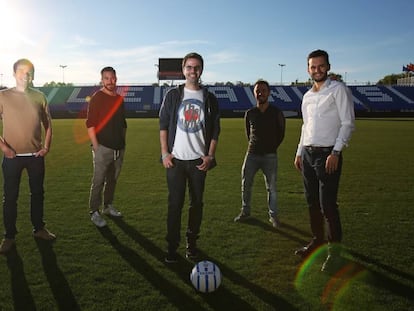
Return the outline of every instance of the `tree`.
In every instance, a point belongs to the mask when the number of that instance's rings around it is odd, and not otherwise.
[[[344,82],[342,78],[342,75],[341,74],[337,74],[333,72],[330,72],[328,75],[328,76],[330,79],[342,82]]]
[[[407,77],[408,76],[412,76],[412,74],[411,73],[407,75],[408,74],[402,73],[400,74],[394,74],[388,75],[383,78],[377,82],[377,84],[382,85],[393,85],[397,84],[397,80],[401,78]]]
[[[50,81],[52,82],[47,82],[42,86],[45,87],[60,87],[73,86],[73,84],[72,83],[68,83],[58,82]]]

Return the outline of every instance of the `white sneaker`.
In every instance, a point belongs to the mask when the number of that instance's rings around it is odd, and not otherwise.
[[[106,226],[107,224],[105,220],[106,219],[103,219],[99,212],[100,211],[94,211],[91,216],[91,220],[96,226],[101,228]]]
[[[122,217],[121,211],[120,213],[112,204],[108,204],[107,206],[103,208],[102,213],[109,216],[116,217]]]

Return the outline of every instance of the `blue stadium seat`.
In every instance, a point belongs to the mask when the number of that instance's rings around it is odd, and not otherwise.
[[[414,86],[394,86],[363,85],[359,86],[350,86],[353,96],[355,112],[388,112],[392,111],[399,112],[414,112]],[[128,86],[118,86],[118,92],[123,95],[126,109],[130,116],[146,114],[153,116],[157,115],[164,96],[170,87],[146,86],[132,85]],[[38,88],[47,95],[52,115],[57,112],[61,113],[66,111],[69,115],[86,111],[88,98],[99,89],[99,86],[75,86],[58,88],[48,87]],[[241,115],[248,109],[255,105],[255,101],[252,86],[212,86],[206,86],[218,98],[220,110],[226,115],[234,113]],[[310,88],[306,86],[272,86],[269,102],[284,111],[299,113],[303,94]]]

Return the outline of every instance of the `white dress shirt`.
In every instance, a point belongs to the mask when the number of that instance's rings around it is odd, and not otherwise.
[[[297,150],[296,155],[300,157],[304,146],[314,146],[325,147],[334,146],[333,150],[340,151],[347,145],[355,126],[355,121],[354,106],[351,91],[341,82],[335,81],[328,78],[318,92],[313,88],[307,91],[303,97],[302,104],[302,112],[303,122],[300,139]]]

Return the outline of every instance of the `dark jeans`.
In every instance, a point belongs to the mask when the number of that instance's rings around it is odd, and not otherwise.
[[[339,156],[339,161],[338,168],[335,172],[330,174],[326,173],[325,167],[326,159],[330,154],[332,148],[310,149],[305,148],[302,155],[303,167],[302,171],[305,190],[305,195],[309,209],[311,229],[315,240],[321,243],[324,239],[324,224],[326,219],[327,225],[327,234],[328,242],[341,242],[342,238],[342,230],[339,212],[337,202],[337,198],[339,183],[342,167],[342,155]]]
[[[30,205],[31,221],[33,226],[34,232],[44,227],[43,216],[44,189],[43,185],[45,173],[44,157],[25,156],[21,156],[10,159],[5,157],[4,156],[2,164],[4,185],[3,204],[3,218],[5,229],[5,238],[14,239],[17,232],[16,224],[17,214],[17,202],[21,177],[23,169],[26,169],[28,174],[30,190]]]
[[[167,177],[168,191],[169,191],[168,200],[167,231],[166,239],[168,243],[168,247],[169,251],[174,252],[178,247],[180,240],[181,216],[185,198],[186,187],[188,181],[189,195],[189,206],[187,230],[186,235],[188,240],[193,242],[197,239],[200,229],[202,219],[203,203],[203,196],[206,176],[206,172],[199,170],[196,166],[202,163],[201,159],[185,161],[173,159],[174,167],[168,168],[166,173]]]

